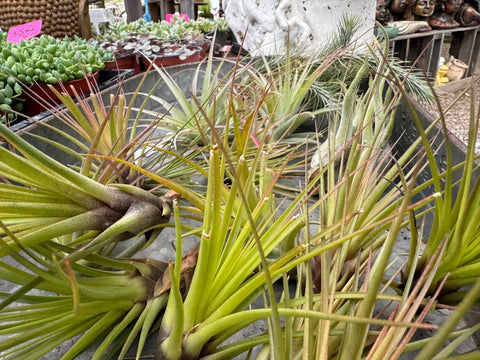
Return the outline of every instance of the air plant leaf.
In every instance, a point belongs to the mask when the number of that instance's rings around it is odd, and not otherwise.
[[[0,197],[6,201],[2,214],[17,235],[20,243],[24,246],[29,247],[49,241],[61,236],[89,230],[105,231],[92,240],[90,246],[114,239],[119,235],[134,236],[153,226],[168,222],[172,205],[170,197],[162,199],[138,188],[125,186],[122,188],[103,185],[80,174],[42,153],[1,124],[0,134],[25,157],[20,156],[1,147],[0,151],[3,161],[0,172],[3,178],[10,179],[26,186],[16,185],[5,185],[0,188]],[[35,218],[31,212],[36,209],[37,216],[42,216],[43,211],[51,220],[48,224],[33,226]],[[32,222],[25,221],[30,216]],[[85,243],[81,247],[85,251]]]

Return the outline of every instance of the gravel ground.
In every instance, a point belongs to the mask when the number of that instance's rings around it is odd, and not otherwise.
[[[475,110],[476,116],[478,116],[479,110],[480,76],[480,72],[467,79],[464,79],[436,87],[437,93],[441,107],[445,114],[445,119],[450,132],[466,144],[468,140],[468,131],[470,119],[470,111],[472,100],[472,93],[474,98]],[[437,106],[425,106],[435,119],[440,113]],[[476,145],[476,151],[480,154],[480,134],[477,134]],[[470,89],[466,93],[460,96],[466,88]],[[453,106],[447,111],[445,111],[451,104]],[[473,93],[470,91],[473,87]]]
[[[470,110],[472,99],[472,95],[471,91],[467,91],[462,97],[458,98],[462,92],[473,84],[473,93],[476,116],[478,116],[480,109],[479,97],[480,91],[480,57],[476,63],[476,67],[473,76],[468,78],[455,81],[436,87],[437,94],[440,102],[441,108],[446,109],[453,103],[452,107],[445,115],[448,130],[455,136],[466,144],[468,140],[468,131],[470,119]],[[445,60],[449,58],[450,44],[444,43],[442,49],[442,56]],[[435,118],[440,114],[437,106],[424,106]],[[480,135],[477,133],[476,144],[476,152],[480,154]]]

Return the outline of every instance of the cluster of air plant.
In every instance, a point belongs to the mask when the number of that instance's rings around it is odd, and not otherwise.
[[[250,63],[208,62],[195,68],[191,88],[187,93],[164,69],[157,68],[158,83],[146,94],[140,94],[140,86],[131,94],[112,94],[108,107],[97,92],[76,104],[67,95],[57,94],[68,109],[57,115],[68,125],[69,132],[45,124],[82,150],[82,156],[53,139],[42,139],[79,159],[80,167],[63,165],[48,156],[0,123],[0,134],[9,147],[0,147],[0,228],[0,278],[18,286],[13,292],[0,292],[0,354],[4,359],[38,358],[70,339],[78,337],[61,359],[74,359],[96,343],[92,359],[124,358],[137,339],[136,359],[143,356],[148,336],[157,334],[156,358],[161,359],[223,359],[251,353],[259,346],[258,359],[395,359],[424,343],[410,341],[417,330],[436,328],[424,319],[453,284],[444,272],[475,268],[475,244],[452,242],[457,231],[475,234],[475,209],[467,210],[468,186],[463,185],[450,227],[440,235],[431,234],[433,249],[422,250],[414,213],[433,201],[440,210],[438,224],[446,218],[450,174],[435,172],[432,181],[436,186],[444,176],[447,186],[414,203],[411,196],[422,188],[415,183],[423,165],[420,160],[409,169],[407,165],[412,158],[422,158],[418,146],[422,144],[431,168],[436,165],[424,131],[406,152],[396,159],[388,143],[403,86],[385,55],[374,72],[369,71],[370,54],[365,56],[358,74],[344,85],[330,107],[307,111],[308,91],[345,52],[336,52],[318,65],[289,58],[285,64],[262,71]],[[480,295],[480,282],[476,281],[452,315],[420,353],[418,359],[446,359],[465,337],[479,330],[477,325],[454,333],[454,327]],[[167,226],[174,229],[175,258],[168,262],[138,256],[138,251],[147,248]],[[388,276],[390,260],[399,231],[407,226],[412,234],[411,256]],[[324,137],[315,132],[293,144],[285,140],[295,136],[294,129],[302,122],[324,112],[330,120]],[[266,321],[268,332],[230,342],[226,341],[256,321]],[[180,173],[207,178],[205,188],[194,188],[176,178]],[[159,83],[170,89],[174,103],[154,94]],[[304,172],[293,186],[283,183],[300,168]],[[199,243],[186,253],[184,240],[195,236]],[[251,307],[257,298],[263,299],[263,306]],[[367,90],[359,91],[365,78],[369,80]],[[465,184],[469,184],[471,172],[466,169]],[[376,315],[386,300],[385,314]],[[466,164],[473,165],[471,147]],[[288,286],[291,280],[297,284],[293,293]],[[439,352],[449,337],[454,341]],[[163,107],[160,117],[153,109]],[[312,158],[315,165],[308,175]]]

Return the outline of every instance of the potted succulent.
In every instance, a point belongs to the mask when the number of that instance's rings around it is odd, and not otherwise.
[[[133,68],[139,71],[138,62],[140,57],[145,68],[149,66],[148,58],[154,60],[157,65],[167,66],[196,61],[203,59],[210,45],[211,34],[218,28],[219,32],[229,28],[224,19],[218,19],[214,20],[203,18],[186,22],[182,17],[174,16],[171,22],[162,21],[158,23],[148,22],[142,19],[129,23],[118,23],[110,24],[107,32],[96,39],[91,41],[98,41],[101,47],[112,51],[115,55],[115,62],[106,63],[106,67],[121,68]]]
[[[115,60],[106,64],[106,68],[123,69],[131,68],[135,69],[136,73],[140,73],[139,59],[143,65],[142,69],[146,69],[149,65],[148,58],[154,60],[157,65],[167,66],[181,64],[181,63],[199,61],[205,57],[205,53],[202,47],[187,40],[171,41],[164,41],[155,36],[146,34],[136,35],[131,34],[122,39],[109,43],[103,42],[105,48],[113,51],[116,55]]]
[[[140,58],[144,67],[148,68],[152,62],[159,66],[170,66],[190,62],[201,61],[205,56],[205,52],[202,46],[197,45],[193,42],[188,40],[180,40],[171,42],[159,40],[157,38],[148,36],[141,38],[141,42],[138,48],[142,56]]]
[[[46,35],[42,35],[20,43],[4,42],[0,54],[0,103],[7,114],[13,109],[17,111],[23,110],[26,115],[32,116],[58,103],[55,96],[47,86],[52,85],[59,90],[66,91],[73,95],[70,84],[79,92],[85,92],[89,89],[87,80],[98,76],[98,70],[104,67],[104,62],[114,59],[110,51],[101,48],[96,44],[89,44],[86,40],[76,37],[72,40],[68,38],[59,39]],[[14,114],[6,116],[13,118]],[[19,101],[21,95],[22,101]]]
[[[105,40],[101,41],[100,44],[104,49],[112,51],[114,55],[114,59],[111,61],[105,63],[105,69],[134,69],[137,75],[140,71],[137,56],[134,52],[135,46],[137,42],[136,37],[124,37],[126,38],[111,41]]]
[[[0,71],[0,121],[5,122],[9,121],[14,119],[15,115],[12,109],[16,111],[21,111],[23,107],[19,99],[22,93],[22,89],[14,77],[4,74]],[[0,32],[0,45],[2,49],[6,49],[6,41],[7,33]],[[0,51],[0,56],[3,56],[3,52],[7,50],[2,50],[4,51]]]

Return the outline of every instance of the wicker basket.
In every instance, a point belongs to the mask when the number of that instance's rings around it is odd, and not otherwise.
[[[25,23],[41,19],[42,21],[42,34],[47,34],[59,38],[66,36],[70,37],[77,35],[85,38],[89,38],[90,26],[90,22],[88,14],[88,1],[84,0],[0,0],[0,27],[3,31],[7,31],[12,27]]]

